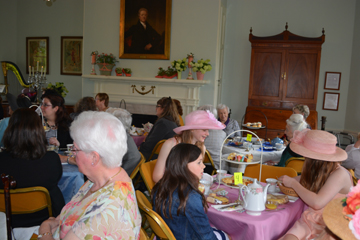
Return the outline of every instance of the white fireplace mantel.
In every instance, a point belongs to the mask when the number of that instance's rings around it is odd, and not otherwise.
[[[200,88],[206,84],[209,84],[209,81],[205,80],[168,79],[162,78],[151,78],[129,77],[94,75],[82,75],[83,88],[86,88],[88,84],[93,83],[93,96],[100,92],[104,92],[108,94],[111,102],[115,106],[119,106],[120,100],[125,100],[127,106],[132,107],[132,111],[128,109],[131,113],[149,114],[146,108],[151,108],[151,113],[154,113],[153,107],[160,98],[169,96],[180,101],[183,108],[184,116],[193,111],[199,106],[199,98]]]

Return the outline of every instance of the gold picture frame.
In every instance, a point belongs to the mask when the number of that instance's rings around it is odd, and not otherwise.
[[[61,75],[82,75],[82,67],[83,61],[82,57],[83,47],[83,37],[76,37],[62,36],[61,39],[61,71]]]
[[[46,70],[46,74],[49,74],[49,37],[26,37],[26,73],[29,74],[29,71],[28,66],[34,67],[35,72],[36,70],[40,72],[42,65]],[[36,69],[38,64],[40,69]],[[36,63],[39,62],[39,64]]]
[[[170,47],[171,25],[171,16],[172,0],[145,1],[141,0],[121,0],[120,9],[120,25],[119,58],[128,59],[170,59]],[[140,13],[143,13],[147,11],[147,15],[145,18],[146,31],[140,21]],[[147,39],[145,43],[143,39]]]

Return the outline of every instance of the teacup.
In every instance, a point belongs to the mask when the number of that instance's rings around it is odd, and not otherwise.
[[[227,172],[226,170],[217,170],[216,173],[217,171],[217,176],[216,177],[219,182],[220,182],[222,178],[224,178]]]
[[[73,144],[67,144],[67,151],[70,152],[73,148]]]
[[[275,147],[277,151],[278,149],[278,151],[282,150],[283,146],[283,144],[281,143],[276,143]]]
[[[273,178],[267,178],[266,181],[267,184],[271,184],[270,185],[268,189],[268,192],[273,193],[276,191],[276,185],[278,180]]]
[[[211,184],[211,182],[204,179],[201,179],[200,182],[201,183],[203,184],[205,189],[204,194],[204,195],[208,195],[210,190]]]

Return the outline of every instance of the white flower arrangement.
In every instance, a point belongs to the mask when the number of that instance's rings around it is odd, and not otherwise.
[[[171,66],[177,70],[175,71],[185,71],[185,70],[187,67],[186,58],[184,58],[181,60],[182,59],[175,60],[171,62]]]
[[[196,62],[191,62],[190,65],[192,66],[192,70],[196,72],[200,72],[204,74],[206,72],[212,70],[212,67],[210,63],[209,64],[210,60],[210,59],[205,60],[201,59]]]

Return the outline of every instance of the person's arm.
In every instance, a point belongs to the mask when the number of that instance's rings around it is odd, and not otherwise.
[[[171,139],[166,140],[163,145],[158,156],[158,158],[154,169],[152,178],[155,183],[159,181],[162,177],[164,173],[165,170],[166,160],[168,156],[170,151],[173,147],[175,145],[174,142],[175,141],[174,138],[169,138]]]
[[[347,146],[345,150],[347,152],[348,156],[347,160],[346,160],[342,162],[342,166],[348,169],[355,169],[356,166],[360,164],[360,149],[353,144],[348,146]],[[358,142],[360,142],[359,140]]]
[[[240,128],[238,122],[239,121],[234,120],[234,124],[233,129],[235,131],[240,130]],[[236,136],[240,136],[241,138],[241,132],[237,132],[233,135]]]
[[[294,189],[301,199],[308,205],[314,209],[317,210],[324,208],[334,197],[338,193],[343,190],[343,192],[348,192],[351,185],[351,181],[350,176],[346,170],[342,168],[339,168],[333,172],[326,181],[325,183],[318,193],[311,192],[305,188],[295,179],[289,177],[285,175],[280,177],[279,180],[281,180],[286,187],[290,187]]]
[[[139,151],[143,154],[146,159],[149,158],[152,151],[155,146],[159,141],[164,139],[165,137],[166,132],[168,128],[164,122],[159,119],[154,125],[150,132],[146,138],[146,139],[140,146]]]
[[[191,194],[190,192],[189,198],[188,198],[185,210],[185,214],[189,222],[189,226],[191,226],[194,230],[197,236],[197,239],[212,240],[217,240],[217,239],[210,225],[209,220],[206,214],[202,205],[201,196],[198,194]]]

